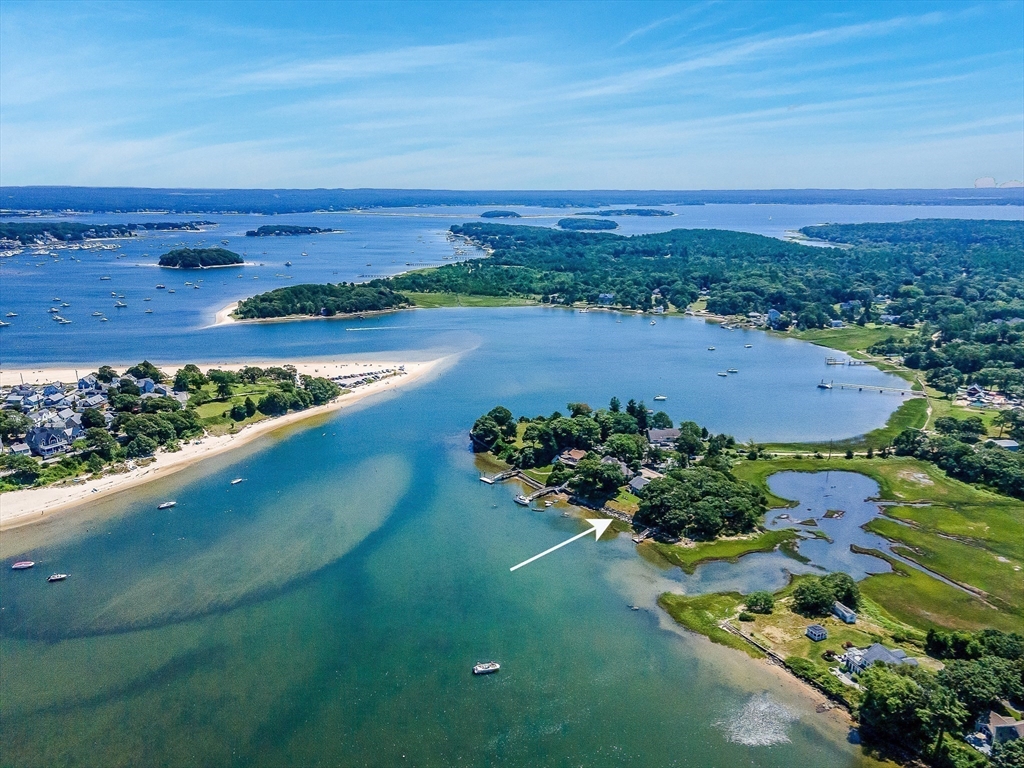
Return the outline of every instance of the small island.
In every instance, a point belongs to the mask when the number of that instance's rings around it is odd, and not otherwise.
[[[581,231],[598,231],[613,230],[618,228],[618,224],[612,220],[585,218],[580,219],[564,218],[557,222],[558,227],[564,230]]]
[[[375,284],[338,283],[321,285],[304,284],[276,289],[239,302],[234,314],[237,319],[264,319],[294,316],[319,316],[323,317],[389,310],[408,306],[412,303],[407,297],[388,288]]]
[[[493,219],[505,218],[510,219],[521,218],[520,214],[513,211],[503,210],[490,210],[492,211],[487,211],[480,214],[480,218]]]
[[[640,208],[634,208],[632,209],[618,209],[583,212],[573,214],[576,216],[627,216],[654,217],[675,216],[674,212],[662,209]]]
[[[159,266],[163,267],[183,269],[193,269],[240,265],[244,263],[242,257],[238,254],[222,248],[193,249],[185,248],[178,248],[170,251],[160,256]]]
[[[254,230],[250,230],[245,233],[247,237],[293,236],[297,236],[326,233],[331,233],[339,230],[328,228],[323,228],[308,226],[282,225],[264,225]]]

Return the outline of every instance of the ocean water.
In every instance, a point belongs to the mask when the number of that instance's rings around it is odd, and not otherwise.
[[[780,563],[710,564],[688,580],[640,557],[627,536],[576,543],[511,574],[509,567],[585,529],[580,519],[514,505],[517,487],[479,483],[485,465],[469,450],[467,430],[476,417],[500,402],[519,414],[548,413],[580,398],[601,406],[613,395],[659,403],[675,420],[692,419],[743,440],[842,438],[879,426],[901,400],[897,395],[815,388],[821,377],[833,377],[824,348],[679,318],[658,320],[525,307],[490,310],[424,310],[354,321],[321,321],[76,335],[72,345],[42,334],[31,344],[0,336],[3,363],[165,360],[336,356],[449,359],[433,377],[298,428],[288,428],[183,472],[0,538],[0,558],[37,560],[33,571],[0,570],[0,682],[2,763],[11,765],[536,766],[853,766],[866,764],[840,723],[814,712],[816,701],[778,673],[677,629],[654,604],[664,589],[697,592],[723,588],[736,573],[752,589],[781,577]],[[841,375],[867,385],[892,383],[892,376],[860,366]],[[503,663],[499,674],[475,679],[470,666],[491,658]],[[50,586],[46,574],[68,572],[67,581]],[[179,502],[171,511],[155,507],[168,498]]]

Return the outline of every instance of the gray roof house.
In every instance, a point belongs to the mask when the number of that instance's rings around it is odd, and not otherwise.
[[[842,658],[851,674],[859,674],[876,662],[894,666],[904,664],[916,666],[918,661],[907,657],[905,652],[900,649],[889,649],[879,643],[875,643],[867,649],[849,648]]]
[[[642,491],[644,487],[650,483],[650,480],[641,476],[639,476],[632,479],[629,484],[629,491],[635,495]]]
[[[988,441],[1009,451],[1015,452],[1019,450],[1019,445],[1017,441],[1010,439],[994,439]]]
[[[680,433],[680,429],[648,429],[648,439],[651,445],[662,448],[672,448]]]
[[[852,624],[856,623],[856,613],[851,609],[836,600],[832,607],[832,614],[841,620],[848,624]]]
[[[83,390],[94,389],[98,387],[99,383],[95,376],[90,374],[78,380],[78,389]]]
[[[42,426],[31,429],[26,437],[26,442],[34,453],[45,458],[68,450],[70,446],[68,431],[62,428],[51,426]]]
[[[998,714],[994,711],[990,711],[978,719],[975,726],[977,731],[985,735],[990,745],[1000,744],[1020,738],[1024,738],[1024,720],[1018,720]]]
[[[601,464],[608,464],[617,466],[627,480],[630,480],[634,474],[625,463],[613,456],[606,456],[601,459]]]
[[[827,631],[821,624],[811,624],[806,629],[805,633],[807,637],[816,642],[826,640],[828,635]]]
[[[28,456],[32,453],[30,448],[25,442],[19,442],[11,445],[9,450],[12,454],[22,456]]]
[[[107,404],[107,399],[104,395],[96,394],[82,401],[80,404],[82,408],[101,408]]]

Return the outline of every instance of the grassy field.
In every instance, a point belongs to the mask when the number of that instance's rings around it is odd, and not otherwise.
[[[788,335],[792,337],[845,352],[862,351],[876,343],[891,337],[902,338],[913,333],[913,330],[891,326],[877,326],[872,324],[863,327],[854,325],[842,328],[812,329],[801,331],[791,331]]]
[[[607,502],[607,506],[618,511],[631,515],[635,514],[639,507],[639,498],[631,493],[623,487],[615,498]]]
[[[440,293],[406,293],[402,294],[406,296],[418,307],[425,308],[454,307],[495,307],[528,306],[535,305],[539,303],[532,299],[516,297]]]
[[[764,654],[747,642],[720,628],[718,622],[734,615],[738,604],[743,600],[742,596],[737,593],[729,593],[689,596],[666,593],[659,598],[659,605],[666,610],[675,621],[692,631],[705,635],[714,642],[740,650],[755,658],[763,658]]]
[[[668,562],[681,568],[687,573],[693,573],[698,565],[714,561],[723,561],[735,562],[742,556],[756,552],[772,551],[786,543],[793,541],[797,536],[796,530],[785,529],[757,534],[748,537],[721,539],[709,542],[701,542],[689,547],[672,544],[666,544],[649,540],[642,545],[655,551]]]
[[[532,468],[523,470],[523,474],[540,483],[546,486],[548,478],[552,472],[553,466],[549,464],[545,466]]]

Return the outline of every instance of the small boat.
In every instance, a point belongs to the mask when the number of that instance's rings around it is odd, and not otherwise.
[[[290,261],[286,261],[284,264],[284,266],[288,267],[292,266],[292,262]]]
[[[823,379],[817,386],[817,388],[830,390],[834,387],[831,382],[826,383]]]
[[[55,307],[51,307],[48,311],[51,313],[59,313],[59,308]]]
[[[663,401],[667,400],[667,396],[663,395],[658,395],[653,398],[655,402],[656,401]]]
[[[714,351],[715,349],[715,347],[713,346],[709,346],[707,347],[708,351]]]
[[[301,256],[305,256],[304,257],[308,255],[307,252],[303,252],[302,251]]]
[[[117,293],[113,291],[111,293],[111,297],[117,298]]]
[[[51,575],[47,578],[47,582],[56,582],[66,580],[68,575],[63,573],[56,573]]]
[[[187,281],[183,284],[187,286],[193,285],[191,281]]]
[[[752,346],[751,344],[747,344],[746,343],[745,348],[752,348]]]
[[[164,502],[158,505],[157,510],[163,510],[175,507],[176,505],[176,501],[167,501],[169,502]]]
[[[53,297],[52,301],[56,302],[60,302],[61,301],[60,297]]]
[[[500,664],[493,661],[475,664],[472,670],[474,675],[483,675],[495,673],[500,669]]]
[[[194,284],[193,287],[195,289],[200,289],[200,286],[198,284]]]
[[[656,321],[651,319],[650,324],[652,326],[656,325]]]
[[[726,370],[729,373],[738,373],[738,369],[734,368],[730,368]]]
[[[165,289],[165,285],[161,284],[155,285],[156,289]]]
[[[717,373],[718,376],[723,377],[727,377],[728,375],[728,373],[723,371],[721,371]]]
[[[143,300],[143,301],[148,302],[152,300],[151,297],[145,297]]]
[[[103,315],[103,313],[99,311],[96,311],[92,313],[93,318],[94,317],[102,317]]]
[[[146,309],[145,312],[147,314],[152,314],[153,312],[153,310],[151,309]]]
[[[11,323],[3,321],[0,321],[0,327],[8,327],[12,324]]]
[[[529,502],[528,498],[524,495],[520,494],[515,497],[514,500],[516,503],[524,506],[528,506]]]
[[[108,276],[101,276],[100,280],[103,281],[108,281],[112,279]]]
[[[543,503],[546,508],[550,508],[555,503],[552,501],[548,500]]]
[[[221,242],[222,244],[227,245],[228,245],[230,241],[226,239],[222,239]]]
[[[174,289],[169,289],[168,292],[170,294],[176,293]]]
[[[11,567],[12,570],[23,570],[31,568],[35,565],[35,561],[29,561],[19,561],[14,563]]]
[[[109,321],[108,318],[105,317],[101,317],[101,322],[107,322]]]
[[[114,304],[115,308],[124,308],[128,306],[125,302],[119,301],[118,301]]]
[[[229,483],[232,485],[236,485],[242,482],[243,482],[244,478],[239,477],[234,479]]]
[[[60,323],[58,324],[71,324],[73,321],[64,318],[60,318],[58,322]]]
[[[8,312],[7,314],[6,312],[6,317],[10,318],[15,317],[17,317],[17,313],[13,312]]]
[[[124,294],[119,294],[118,293],[117,298],[122,299],[126,298]]]
[[[69,307],[71,306],[70,303],[66,302],[61,303],[61,307]]]

